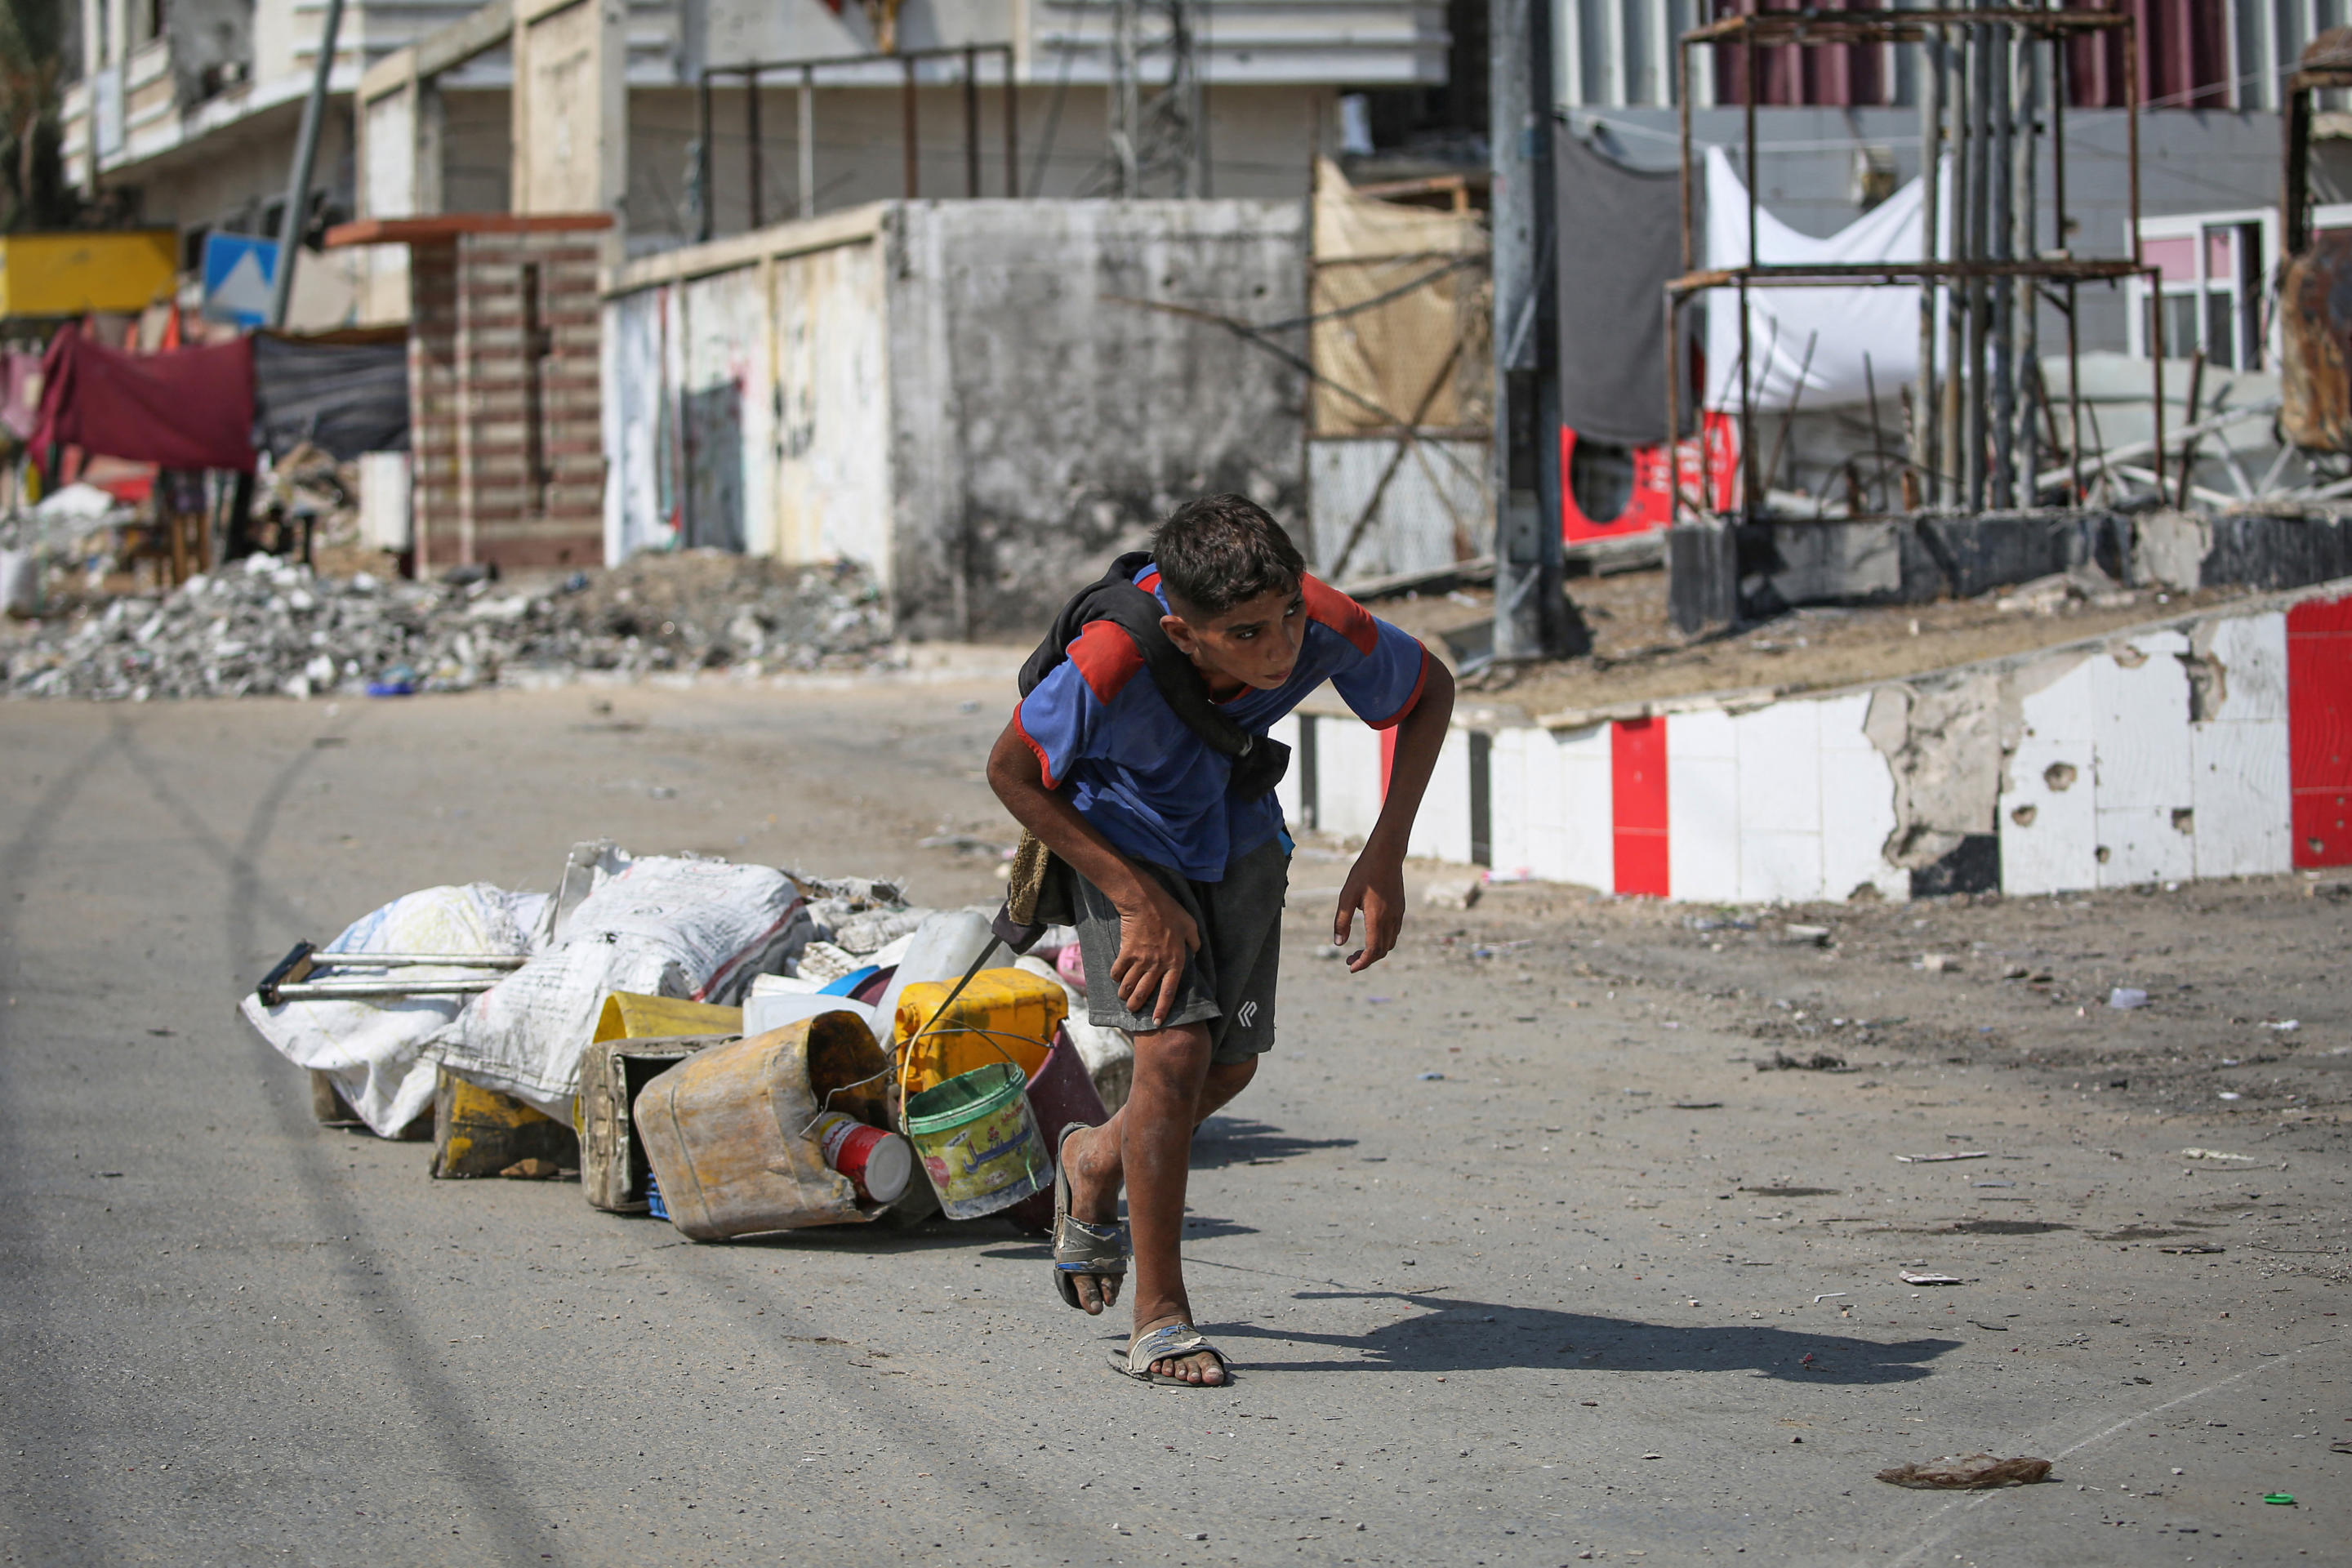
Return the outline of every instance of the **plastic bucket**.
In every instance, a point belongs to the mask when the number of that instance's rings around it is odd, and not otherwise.
[[[950,1220],[978,1218],[1003,1210],[1045,1188],[1052,1181],[1052,1164],[1026,1097],[1026,1077],[1017,1066],[1000,1062],[965,1072],[912,1096],[904,1106],[907,1133]]]
[[[1031,1079],[1026,1095],[1046,1145],[1058,1158],[1063,1131],[1074,1122],[1100,1127],[1109,1117],[1075,1046],[1064,1028],[1057,1031],[1051,1053]],[[1051,1191],[1033,1194],[1010,1209],[1007,1217],[1024,1230],[1043,1234],[1050,1229],[1053,1208]]]

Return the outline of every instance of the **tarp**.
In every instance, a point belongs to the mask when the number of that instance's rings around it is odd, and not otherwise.
[[[1335,163],[1318,163],[1314,207],[1310,308],[1319,319],[1310,329],[1310,360],[1328,383],[1313,387],[1309,434],[1327,437],[1382,429],[1414,419],[1424,428],[1486,424],[1489,416],[1486,236],[1477,214],[1444,212],[1359,195]]]
[[[1665,439],[1664,285],[1680,272],[1680,171],[1640,171],[1623,165],[1560,126],[1555,137],[1556,159],[1560,423],[1586,438],[1638,447]]]
[[[249,340],[143,355],[105,347],[86,337],[76,323],[68,322],[52,340],[43,363],[40,423],[32,442],[37,451],[56,443],[78,446],[86,452],[173,468],[250,471],[256,463],[251,440],[254,404],[253,356]]]
[[[1809,409],[1867,402],[1866,384],[1874,380],[1882,399],[1916,377],[1919,329],[1918,290],[1915,286],[1752,288],[1748,293],[1748,332],[1754,369],[1748,378],[1756,409],[1786,409],[1802,378],[1801,407]],[[1818,239],[1804,236],[1758,208],[1757,260],[1770,263],[1916,260],[1921,254],[1925,183],[1916,178],[1839,234]],[[1705,266],[1715,268],[1744,265],[1748,261],[1748,193],[1725,149],[1711,146],[1706,153]],[[1737,291],[1722,288],[1707,293],[1707,408],[1735,412],[1740,407],[1741,349]]]
[[[406,344],[322,344],[260,333],[252,342],[255,399],[262,444],[278,458],[306,440],[341,462],[369,452],[406,450],[409,444],[409,395]]]

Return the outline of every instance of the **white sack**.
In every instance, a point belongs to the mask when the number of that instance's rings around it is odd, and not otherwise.
[[[606,995],[615,991],[685,998],[724,1005],[738,1003],[755,975],[782,966],[809,941],[814,928],[795,885],[784,873],[769,868],[699,859],[646,857],[602,880],[556,928],[553,947],[475,1001],[433,1046],[434,1058],[470,1082],[516,1096],[549,1114],[569,1120],[578,1067]]]
[[[1801,409],[1865,403],[1871,380],[1884,400],[1917,374],[1919,304],[1916,286],[1750,288],[1748,292],[1749,343],[1755,368],[1748,379],[1755,409],[1785,410],[1802,374]],[[1916,178],[1840,233],[1822,240],[1803,236],[1758,207],[1758,261],[1784,264],[1916,260],[1921,255],[1925,182]],[[1705,267],[1745,266],[1748,261],[1748,191],[1723,147],[1708,147],[1706,155]],[[1741,405],[1739,313],[1737,290],[1725,287],[1707,291],[1706,408],[1737,413]]]
[[[242,1013],[270,1045],[299,1066],[328,1073],[357,1114],[380,1136],[393,1137],[432,1103],[436,1065],[425,1054],[428,1042],[459,1015],[469,997],[447,996],[378,1001],[294,1001],[268,1009],[250,994],[241,1003]],[[544,894],[510,893],[479,883],[425,889],[404,896],[364,917],[327,945],[326,952],[416,952],[511,956],[528,952],[529,934],[543,915]],[[408,979],[457,978],[481,974],[480,971],[423,965],[392,972]]]
[[[38,613],[40,602],[41,574],[38,556],[31,550],[0,550],[0,612],[29,618]]]

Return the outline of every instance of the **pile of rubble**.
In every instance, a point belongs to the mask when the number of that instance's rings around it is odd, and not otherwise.
[[[575,575],[551,593],[508,593],[491,580],[445,585],[318,577],[302,566],[261,554],[187,584],[162,599],[128,597],[38,630],[5,650],[5,689],[10,695],[108,700],[457,691],[489,686],[541,684],[600,671],[619,679],[723,668],[744,674],[883,668],[891,658],[887,619],[878,591],[856,567],[793,567],[772,560],[700,552],[637,557],[615,569]]]

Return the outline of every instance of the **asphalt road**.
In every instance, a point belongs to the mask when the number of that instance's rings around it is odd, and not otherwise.
[[[1326,847],[1295,865],[1278,1052],[1198,1146],[1189,1251],[1202,1319],[1241,1365],[1229,1390],[1148,1390],[1105,1369],[1119,1333],[1058,1303],[1040,1246],[992,1223],[711,1247],[587,1207],[574,1184],[429,1181],[425,1148],[316,1127],[302,1077],[245,1028],[232,1004],[277,955],[408,889],[454,880],[546,887],[574,838],[719,852],[823,872],[904,873],[924,902],[988,897],[987,860],[914,847],[942,824],[1003,834],[978,772],[1003,701],[996,688],[512,693],[386,703],[0,708],[0,1561],[11,1563],[2116,1563],[2342,1562],[2347,1531],[2347,1155],[2338,1120],[2352,1039],[2340,901],[2295,879],[2164,895],[1835,911],[1828,948],[1793,946],[1703,912],[1511,887],[1465,914],[1417,910],[1400,954],[1360,978],[1312,951],[1345,864]],[[2056,1460],[2051,1484],[1958,1497],[1883,1485],[1880,1468],[1980,1450]],[[1850,1069],[1758,1071],[1756,1060],[1823,1050]],[[2149,986],[2149,1008],[2105,1010],[2108,981]],[[1948,1288],[1904,1285],[1906,1267],[1959,1277]]]

